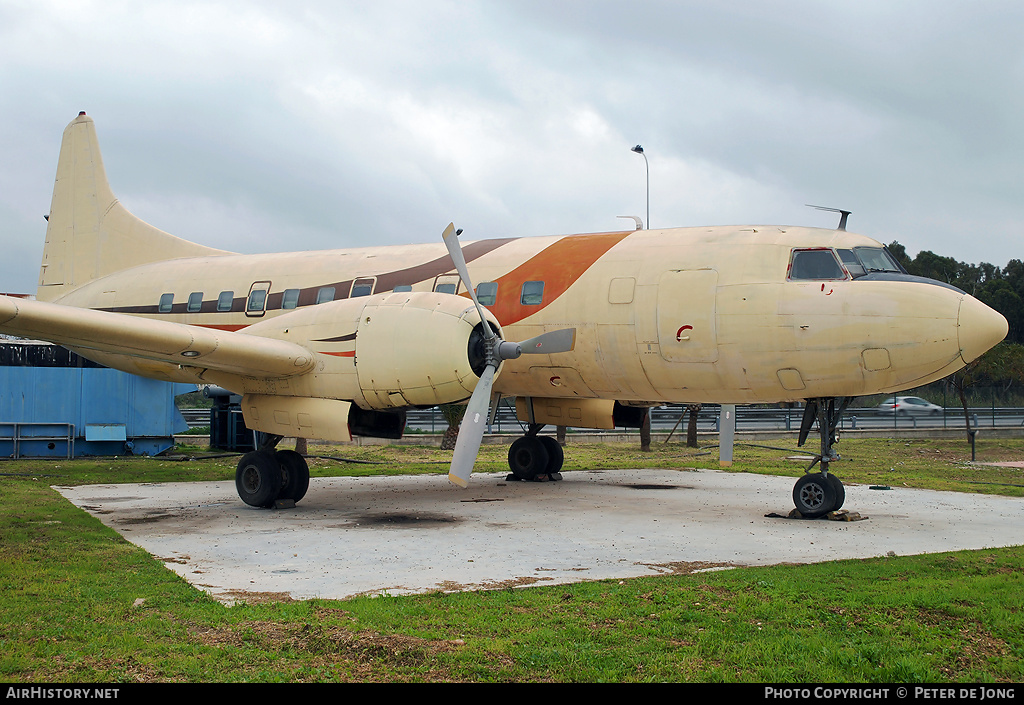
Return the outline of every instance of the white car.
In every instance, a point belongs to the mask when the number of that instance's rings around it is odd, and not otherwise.
[[[895,402],[891,397],[877,406],[878,410],[885,413],[891,413],[895,412],[898,415],[905,415],[909,414],[920,415],[940,415],[943,411],[942,407],[931,403],[919,397],[911,396],[895,397]]]

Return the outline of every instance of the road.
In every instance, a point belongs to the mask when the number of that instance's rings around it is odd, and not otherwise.
[[[843,416],[841,430],[852,429],[874,430],[920,428],[964,429],[963,410],[958,407],[950,407],[935,415],[911,416],[898,416],[871,408],[850,408]],[[736,410],[737,431],[772,431],[799,430],[802,409],[755,408],[738,406]],[[983,430],[989,428],[1024,428],[1024,409],[1018,407],[994,408],[971,408],[972,427]],[[675,428],[675,433],[685,434],[688,420],[683,406],[673,405],[655,408],[652,412],[652,430],[666,433]],[[408,411],[407,430],[442,433],[447,426],[437,407],[429,409]],[[491,429],[492,433],[516,433],[523,429],[510,408],[502,407]],[[719,406],[705,405],[698,414],[698,430],[702,432],[717,432]],[[190,428],[210,426],[209,409],[182,409]]]
[[[918,416],[898,416],[871,408],[851,408],[843,416],[841,429],[863,429],[952,428],[965,428],[962,408],[945,408],[941,414]],[[738,406],[736,410],[736,430],[756,431],[765,430],[799,430],[802,409],[759,408]],[[1002,428],[1024,426],[1024,408],[974,408],[970,410],[973,427],[981,429],[997,427]],[[676,433],[685,433],[689,415],[682,416],[686,407],[675,405],[655,408],[652,412],[652,431],[667,432],[676,427]],[[437,408],[409,411],[407,428],[411,430],[442,432],[447,425]],[[522,428],[511,409],[502,407],[491,429],[493,433],[514,432]],[[698,415],[698,431],[717,431],[719,408],[716,404],[703,407]]]

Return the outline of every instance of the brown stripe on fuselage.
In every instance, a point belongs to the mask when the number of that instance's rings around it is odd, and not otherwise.
[[[439,275],[456,271],[450,255],[446,255],[419,265],[378,275],[369,274],[357,278],[376,278],[374,293],[391,292],[397,285],[412,285],[435,278]],[[335,300],[348,299],[353,279],[301,288],[297,306],[315,305],[319,290],[325,287],[335,287]],[[463,249],[465,260],[469,262],[519,238],[503,238],[467,243]],[[158,304],[108,307],[94,309],[109,312],[151,315],[160,315]],[[241,313],[245,311],[246,297],[234,297],[230,311],[216,311],[217,299],[204,300],[199,313]],[[268,292],[266,311],[279,310],[283,297],[283,291]],[[173,303],[170,314],[188,314],[186,302]],[[265,281],[265,277],[254,280]]]

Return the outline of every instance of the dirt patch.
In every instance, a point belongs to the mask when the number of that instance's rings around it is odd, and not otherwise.
[[[290,594],[286,592],[260,592],[238,591],[228,591],[214,595],[214,598],[222,602],[236,603],[243,602],[247,604],[261,604],[287,602],[292,602],[294,601]]]
[[[450,581],[445,581],[438,584],[439,588],[443,591],[448,592],[455,592],[471,590],[489,590],[510,589],[528,586],[543,582],[550,582],[553,578],[543,577],[520,577],[499,581],[491,581],[475,584],[463,584]]]
[[[165,519],[171,519],[176,517],[176,515],[167,513],[157,513],[144,516],[133,517],[129,517],[117,520],[115,523],[119,525],[131,525],[150,524],[159,522]]]
[[[417,666],[428,662],[438,654],[451,652],[465,645],[462,640],[427,639],[399,634],[385,635],[370,631],[353,632],[343,627],[308,624],[284,624],[276,622],[246,622],[238,625],[190,630],[193,636],[204,645],[221,648],[230,646],[236,648],[256,647],[269,653],[284,651],[300,652],[324,658],[329,662],[350,661],[360,664],[370,664],[384,661],[393,666]]]
[[[664,574],[681,575],[687,575],[702,571],[713,569],[721,569],[743,567],[742,565],[730,563],[725,563],[705,562],[700,561],[696,562],[679,562],[657,563],[635,563],[635,565],[642,565],[658,571]]]
[[[961,622],[958,628],[959,634],[964,643],[957,649],[951,665],[938,668],[941,672],[956,680],[977,672],[985,672],[994,660],[1008,657],[1013,648],[1005,641],[992,635],[983,625],[977,622]],[[942,627],[960,621],[957,617],[950,615],[943,610],[929,609],[920,609],[918,613],[918,618],[922,624],[932,627]]]

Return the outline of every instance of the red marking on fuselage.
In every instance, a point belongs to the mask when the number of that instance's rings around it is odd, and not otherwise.
[[[192,324],[198,327],[200,327],[225,331],[234,332],[248,327],[248,324],[233,325],[221,324]]]

